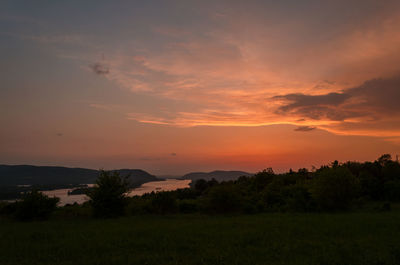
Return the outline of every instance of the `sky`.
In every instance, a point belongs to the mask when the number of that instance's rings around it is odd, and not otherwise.
[[[112,169],[119,168],[140,168],[157,175],[179,175],[193,171],[240,170],[255,172],[271,166],[276,172],[326,164],[335,161],[357,161],[374,160],[384,153],[400,155],[400,0],[354,0],[210,1],[173,0],[153,1],[41,1],[2,0],[0,4],[0,158],[0,164],[29,164]]]

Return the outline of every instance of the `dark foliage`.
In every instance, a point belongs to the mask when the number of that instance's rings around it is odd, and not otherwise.
[[[16,203],[11,203],[3,201],[0,201],[0,215],[3,216],[10,216],[14,214],[15,214],[16,210]]]
[[[151,200],[151,211],[152,213],[161,214],[176,213],[178,210],[177,200],[176,199],[175,192],[157,192],[159,193],[154,193]]]
[[[178,206],[179,204],[179,212],[182,213],[192,213],[197,212],[199,208],[198,209],[198,204],[197,200],[191,199],[192,200],[186,199],[184,200],[180,200]]]
[[[222,184],[213,186],[208,193],[204,199],[203,204],[203,208],[206,212],[213,213],[226,213],[239,212],[241,209],[241,199],[233,183],[222,183]]]
[[[32,220],[37,219],[42,220],[48,218],[52,212],[56,209],[59,198],[51,198],[38,191],[34,190],[25,194],[24,195],[21,201],[15,202],[15,217],[19,220]]]
[[[344,167],[334,166],[330,168],[325,168],[316,172],[315,178],[311,185],[311,192],[318,206],[322,210],[342,210],[348,208],[353,199],[357,197],[359,189],[359,184],[357,180],[348,168]]]
[[[363,206],[367,201],[381,201],[379,208],[380,212],[391,208],[381,206],[388,202],[400,200],[400,164],[396,161],[392,161],[390,155],[384,155],[375,161],[363,163],[353,162],[340,163],[336,161],[312,171],[303,168],[296,171],[291,170],[287,173],[281,174],[275,174],[271,168],[262,171],[251,177],[247,176],[240,177],[235,180],[218,183],[215,179],[207,180],[200,179],[191,184],[191,188],[168,192],[153,193],[131,200],[130,213],[152,213],[161,214],[178,212],[183,213],[203,212],[212,214],[272,212],[302,212],[325,211],[341,211]]]
[[[397,161],[393,161],[389,155],[383,155],[375,161],[362,163],[352,162],[341,163],[337,161],[313,170],[301,169],[281,174],[275,174],[271,168],[262,171],[252,176],[242,176],[234,180],[219,182],[213,179],[207,181],[202,179],[194,181],[189,188],[173,191],[152,193],[130,198],[126,198],[125,194],[130,187],[126,178],[122,177],[116,172],[106,172],[102,171],[95,188],[91,189],[88,194],[92,200],[85,206],[74,205],[64,207],[59,212],[68,216],[88,216],[90,205],[94,216],[101,217],[111,217],[120,215],[190,213],[201,212],[211,214],[219,214],[273,212],[310,212],[345,211],[366,206],[375,211],[390,211],[392,202],[400,202],[400,165]],[[14,211],[27,211],[27,215],[31,215],[31,209],[12,206],[15,204],[2,204],[0,208],[0,214],[8,214]]]
[[[111,172],[101,171],[96,183],[95,187],[88,192],[88,196],[90,197],[90,203],[93,209],[93,213],[95,217],[114,217],[119,216],[124,214],[127,201],[125,193],[129,190],[129,183],[126,177],[121,177],[117,171]]]

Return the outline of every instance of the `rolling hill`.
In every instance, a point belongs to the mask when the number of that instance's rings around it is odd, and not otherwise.
[[[94,183],[99,175],[99,170],[80,168],[73,168],[53,166],[43,166],[21,165],[0,165],[0,186],[35,185],[73,185]],[[117,170],[111,170],[119,172],[123,176],[130,176],[129,180],[132,186],[137,186],[143,183],[158,180],[157,177],[150,174],[145,171],[138,169],[121,169]]]
[[[220,182],[223,181],[235,180],[242,176],[251,176],[255,174],[241,171],[229,171],[215,170],[217,171],[207,172],[209,173],[203,172],[198,172],[188,173],[181,178],[186,179],[190,179],[193,181],[200,179],[210,180],[214,178],[215,179]]]

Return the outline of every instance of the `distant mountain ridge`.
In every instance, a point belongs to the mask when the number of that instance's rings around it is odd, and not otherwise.
[[[242,176],[253,176],[254,174],[246,172],[240,171],[231,171],[215,170],[217,171],[207,172],[197,172],[189,173],[183,176],[182,179],[190,179],[193,181],[200,179],[210,180],[214,178],[218,181],[224,181],[235,180]]]
[[[71,184],[74,185],[95,183],[100,171],[91,169],[62,167],[56,166],[43,166],[21,165],[0,165],[0,186],[32,185],[67,185]],[[137,169],[119,169],[117,170],[109,170],[113,172],[119,172],[122,176],[126,176],[130,175],[129,181],[132,186],[137,186],[146,182],[160,180],[155,176],[143,170]]]

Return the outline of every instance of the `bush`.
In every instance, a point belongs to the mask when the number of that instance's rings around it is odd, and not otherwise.
[[[333,168],[325,168],[317,172],[315,177],[312,181],[312,187],[311,189],[313,198],[321,210],[342,210],[348,208],[352,200],[358,195],[359,187],[357,180],[347,168],[343,167],[335,167]]]
[[[4,202],[0,201],[0,216],[3,215],[13,215],[15,213],[16,209],[16,203],[14,202],[10,203],[8,202]]]
[[[262,192],[262,201],[264,205],[264,209],[268,211],[271,211],[280,210],[284,204],[284,200],[282,190],[283,192],[284,187],[283,183],[277,178],[273,180],[272,181],[272,182],[268,184]]]
[[[96,186],[87,194],[90,198],[90,203],[93,209],[93,213],[95,217],[114,217],[119,216],[124,214],[126,203],[127,205],[127,199],[125,194],[129,189],[127,177],[123,178],[120,176],[118,172],[111,172],[101,171],[100,175],[96,181]]]
[[[75,204],[68,204],[63,207],[59,207],[55,213],[54,212],[54,217],[56,218],[63,219],[84,218],[88,218],[92,216],[92,209],[89,203],[86,202],[82,204],[73,203]]]
[[[257,201],[253,200],[253,198],[249,197],[244,197],[242,201],[241,202],[241,209],[243,213],[248,214],[254,214],[260,211],[258,207]],[[263,208],[261,207],[260,207],[261,209]]]
[[[207,181],[203,179],[200,179],[195,181],[193,187],[197,194],[202,194],[207,190],[208,186]]]
[[[253,186],[254,184],[254,189],[259,192],[263,190],[264,190],[265,187],[272,182],[275,177],[275,175],[271,167],[260,172],[255,175],[254,174],[254,179]]]
[[[228,213],[237,212],[241,210],[241,199],[238,192],[235,188],[233,184],[220,184],[211,188],[203,202],[204,202],[203,206],[205,211],[211,213]]]
[[[393,181],[389,181],[384,184],[384,195],[385,199],[392,201],[400,201],[400,180],[391,180]]]
[[[186,188],[182,189],[179,189],[174,191],[178,200],[195,199],[198,195],[196,191],[192,188]]]
[[[48,218],[53,211],[57,208],[57,203],[59,202],[59,198],[55,197],[51,198],[36,190],[25,193],[22,198],[22,200],[17,202],[16,204],[15,217],[20,220],[29,220],[38,219],[42,220]]]
[[[168,192],[164,191],[166,192],[159,192],[154,194],[151,201],[151,209],[152,213],[162,214],[175,213],[178,211],[178,207],[177,202],[175,196],[173,192]]]
[[[397,162],[393,161],[390,161],[386,162],[384,167],[382,168],[382,172],[384,180],[387,181],[396,180],[400,180],[400,164]]]
[[[375,176],[368,171],[365,170],[360,172],[359,176],[360,190],[361,195],[368,198],[376,200],[377,199],[381,198],[383,194],[383,184],[378,177]]]
[[[197,212],[198,208],[198,206],[196,200],[190,199],[186,199],[184,200],[180,200],[179,203],[179,212],[182,213],[192,213]]]
[[[143,196],[136,196],[129,198],[128,199],[128,203],[126,209],[126,213],[129,215],[135,215],[142,214],[151,213],[151,200],[145,195]]]
[[[290,185],[283,190],[283,195],[285,203],[285,210],[297,212],[306,212],[314,210],[315,206],[310,193],[308,189],[304,186],[300,185]]]
[[[262,193],[262,201],[264,204],[264,210],[271,211],[285,211],[304,212],[313,210],[313,205],[311,195],[308,189],[304,185],[298,184],[285,185],[284,179],[275,179],[266,187]]]

